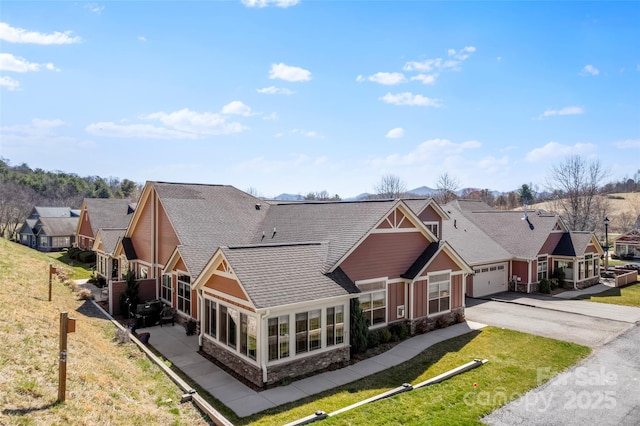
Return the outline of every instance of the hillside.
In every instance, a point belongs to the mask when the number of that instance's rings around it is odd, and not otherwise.
[[[0,424],[51,425],[83,424],[88,425],[208,424],[200,413],[191,403],[180,404],[181,392],[133,343],[119,344],[114,341],[115,327],[101,315],[91,302],[77,300],[66,286],[55,279],[52,302],[48,302],[48,265],[52,258],[22,246],[0,239],[0,334],[3,344],[0,349]],[[77,319],[76,332],[68,335],[67,399],[65,403],[57,405],[58,379],[59,315],[60,311],[69,311],[69,316]]]

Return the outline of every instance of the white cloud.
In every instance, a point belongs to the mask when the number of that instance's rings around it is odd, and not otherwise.
[[[384,85],[395,85],[403,83],[407,81],[403,73],[395,72],[389,73],[387,72],[379,72],[375,74],[368,77],[364,77],[360,75],[355,79],[359,82],[368,81],[378,83]]]
[[[279,118],[278,114],[275,112],[273,112],[268,115],[262,116],[263,120],[269,121],[272,120],[278,120]]]
[[[634,140],[628,139],[630,140],[626,140],[613,143],[618,148],[622,149],[635,148],[640,148],[640,139],[636,139]]]
[[[0,21],[0,40],[15,43],[25,43],[47,45],[54,45],[78,43],[82,40],[77,36],[72,36],[72,31],[58,32],[58,31],[48,34],[24,30],[26,29],[12,27],[8,24]]]
[[[99,14],[106,8],[103,6],[101,6],[96,3],[88,3],[83,7],[93,13],[98,14]]]
[[[565,107],[558,110],[548,109],[538,117],[543,118],[554,116],[577,115],[583,114],[585,110],[581,107],[577,106],[568,106],[570,107]]]
[[[291,82],[298,82],[307,81],[311,80],[311,71],[298,67],[293,66],[289,66],[283,63],[278,64],[272,64],[269,76],[270,79],[280,79]]]
[[[60,71],[51,63],[42,64],[30,62],[23,58],[14,56],[14,55],[6,53],[0,53],[0,70],[4,71],[19,72],[24,72],[39,71],[43,67],[49,70],[56,71]]]
[[[241,0],[242,4],[248,7],[264,8],[265,7],[272,6],[284,8],[297,5],[299,2],[299,0]]]
[[[20,134],[27,136],[43,136],[49,134],[54,129],[66,125],[66,123],[59,119],[43,119],[35,118],[31,120],[30,124],[25,124],[1,127],[0,129],[4,133]]]
[[[402,138],[404,135],[404,130],[401,128],[393,128],[386,134],[386,138],[396,139],[398,138]]]
[[[85,129],[87,133],[98,136],[121,138],[159,139],[193,139],[197,138],[197,134],[168,129],[146,124],[133,124],[121,125],[110,122],[99,122],[88,125]]]
[[[426,97],[422,95],[417,94],[415,95],[409,92],[404,92],[396,94],[387,93],[384,97],[378,98],[386,103],[397,105],[418,106],[442,107],[440,100]]]
[[[468,150],[480,148],[482,146],[480,142],[472,140],[459,143],[455,143],[446,139],[431,139],[420,144],[412,151],[406,154],[400,154],[396,153],[383,157],[370,159],[369,163],[377,167],[396,167],[436,165],[442,164],[444,157],[457,156]]]
[[[412,80],[416,81],[420,81],[424,84],[426,84],[430,85],[435,84],[436,79],[438,75],[439,74],[419,74],[410,78]]]
[[[166,125],[178,131],[183,132],[193,133],[197,135],[211,135],[230,134],[242,132],[245,128],[240,123],[234,122],[227,122],[226,117],[220,114],[207,112],[200,113],[186,109],[169,113],[161,112],[152,113],[141,117],[142,119],[151,120],[157,120]]]
[[[147,40],[148,39],[144,36],[138,36],[138,40],[142,42],[146,42]]]
[[[291,134],[304,136],[305,137],[313,138],[320,137],[319,133],[318,132],[313,130],[309,131],[298,129],[294,129],[290,131]]]
[[[597,149],[596,145],[589,143],[577,143],[573,145],[563,145],[556,142],[550,142],[542,147],[533,149],[526,154],[525,159],[528,162],[544,162],[567,156],[568,155],[588,155],[594,153]]]
[[[582,70],[580,74],[583,75],[590,75],[595,76],[599,75],[600,71],[597,68],[590,64],[587,64]]]
[[[439,58],[427,59],[423,61],[410,61],[405,64],[403,68],[406,71],[435,72],[439,72],[447,70],[460,71],[462,62],[469,58],[472,53],[476,51],[475,46],[467,46],[458,51],[454,49],[448,49],[448,59]]]
[[[257,89],[257,93],[266,94],[290,95],[295,93],[295,92],[286,88],[281,88],[274,86],[264,87],[266,88]]]
[[[235,115],[249,116],[253,115],[249,106],[240,101],[232,101],[223,107],[221,112],[224,114]]]
[[[5,87],[9,90],[11,91],[18,90],[20,85],[19,81],[18,81],[7,76],[1,76],[0,79],[0,85],[1,87]]]

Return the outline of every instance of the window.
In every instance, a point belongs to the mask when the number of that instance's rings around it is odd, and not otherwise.
[[[148,268],[143,266],[140,266],[139,273],[139,279],[146,279],[148,276]]]
[[[217,319],[216,302],[209,299],[205,298],[204,321],[204,333],[216,339],[217,333]]]
[[[547,279],[548,273],[548,263],[547,256],[540,256],[542,257],[538,257],[537,268],[537,280],[540,281],[544,279]]]
[[[190,276],[186,275],[178,275],[178,280],[177,285],[178,289],[177,300],[177,309],[189,315],[191,311],[191,295]]]
[[[40,237],[40,244],[42,247],[46,247],[48,244],[48,237],[44,236]]]
[[[256,360],[257,346],[257,331],[256,318],[245,314],[240,314],[241,331],[240,336],[240,352],[245,355],[254,360]]]
[[[221,305],[220,308],[219,318],[220,322],[220,341],[225,344],[234,349],[237,349],[237,327],[239,320],[239,312],[235,309]]]
[[[428,313],[430,315],[450,310],[450,273],[444,273],[442,274],[430,275],[428,279],[429,280],[428,303]]]
[[[321,310],[315,310],[313,311],[296,314],[296,354],[316,350],[321,347]]]
[[[425,225],[427,229],[433,233],[433,235],[437,237],[438,238],[440,238],[439,231],[439,223],[437,222],[424,222]]]
[[[372,326],[384,323],[386,322],[386,292],[383,290],[364,294],[359,297],[360,304],[368,326]]]
[[[118,272],[119,268],[118,264],[118,260],[114,258],[113,260],[112,258],[112,272],[111,277],[113,278],[117,278],[118,276]]]
[[[337,306],[335,307],[327,308],[326,315],[326,345],[330,346],[344,343],[344,306]]]
[[[172,302],[172,280],[171,275],[167,274],[163,274],[162,276],[161,291],[161,298],[167,301],[171,304]]]
[[[66,247],[70,246],[70,237],[52,237],[52,246],[55,247]]]
[[[270,318],[268,321],[268,342],[269,346],[268,353],[268,357],[269,361],[285,358],[289,356],[289,316],[286,315],[275,318]]]

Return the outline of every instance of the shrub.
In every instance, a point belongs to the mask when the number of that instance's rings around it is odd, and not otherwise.
[[[139,283],[137,280],[133,271],[129,270],[125,276],[126,286],[125,291],[120,295],[119,306],[120,304],[121,313],[126,316],[129,311],[129,305],[135,310],[137,305],[140,301],[138,291],[139,293]]]
[[[368,344],[368,336],[369,332],[367,324],[358,299],[351,299],[350,304],[350,335],[351,355],[362,353],[366,351]]]
[[[84,263],[91,263],[96,261],[96,256],[95,252],[91,251],[84,251],[78,254],[78,260],[79,260]]]
[[[552,291],[557,289],[559,285],[559,280],[556,278],[552,278],[548,281],[550,281],[550,290],[552,290]]]
[[[76,293],[77,298],[80,300],[89,300],[93,299],[93,296],[90,290],[86,288],[80,288]]]
[[[391,340],[392,336],[392,334],[387,327],[384,329],[379,331],[379,339],[381,343],[387,343]]]
[[[547,279],[542,279],[539,284],[539,292],[542,293],[549,294],[551,291],[551,285],[549,280]]]
[[[392,335],[392,340],[396,341],[397,340],[403,340],[408,336],[409,332],[409,330],[406,324],[407,323],[401,322],[403,323],[398,323],[392,324],[389,328]]]
[[[369,332],[367,336],[367,346],[368,348],[372,348],[377,347],[380,343],[380,333],[376,332]]]
[[[67,254],[69,259],[78,259],[78,254],[82,252],[82,250],[77,247],[73,247],[69,249]]]
[[[553,274],[553,278],[557,279],[557,284],[559,288],[565,288],[566,280],[566,274],[564,268],[559,268],[554,270]]]

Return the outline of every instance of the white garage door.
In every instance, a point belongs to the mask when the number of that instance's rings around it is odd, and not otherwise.
[[[501,264],[487,265],[474,268],[475,275],[473,278],[473,297],[482,297],[500,292],[507,291],[507,266],[505,262]]]

